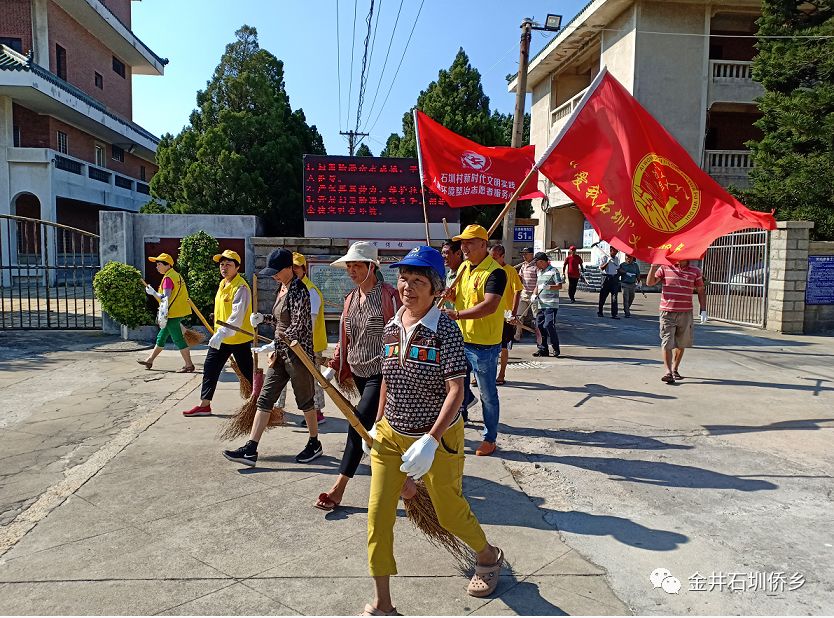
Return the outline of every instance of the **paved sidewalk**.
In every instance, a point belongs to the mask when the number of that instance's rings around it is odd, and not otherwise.
[[[515,347],[502,396],[502,423],[497,458],[467,457],[464,490],[478,518],[509,559],[496,599],[480,600],[465,595],[466,580],[443,552],[432,547],[401,517],[396,529],[400,575],[391,582],[396,604],[406,614],[795,614],[834,612],[834,530],[832,523],[834,343],[829,337],[788,337],[714,324],[697,327],[696,349],[688,351],[681,370],[687,378],[674,387],[661,383],[655,296],[638,300],[632,320],[596,318],[592,295],[579,293],[580,302],[558,311],[563,358],[533,359],[530,343]],[[333,484],[347,426],[331,404],[322,430],[325,456],[306,466],[293,461],[306,439],[306,431],[292,424],[266,433],[257,469],[243,470],[222,458],[216,433],[224,418],[183,419],[179,411],[196,403],[199,378],[163,373],[168,394],[148,409],[138,410],[95,454],[65,474],[67,498],[43,499],[46,515],[0,559],[0,613],[356,614],[372,596],[365,546],[368,470],[364,463],[344,498],[346,506],[328,515],[311,507],[317,495]],[[706,578],[715,573],[802,573],[804,583],[798,590],[732,590],[692,591],[690,577],[697,572]],[[670,570],[683,584],[679,595],[652,588],[648,575],[659,566]],[[220,414],[241,403],[230,373],[222,384],[215,409]],[[131,375],[134,354],[114,354],[106,373]],[[157,367],[175,370],[180,358],[167,351]],[[39,375],[45,369],[38,364],[16,368],[16,376]],[[467,429],[467,448],[476,446],[480,437],[476,426]],[[132,385],[130,400],[141,395],[143,385]],[[6,426],[22,432],[24,420]]]

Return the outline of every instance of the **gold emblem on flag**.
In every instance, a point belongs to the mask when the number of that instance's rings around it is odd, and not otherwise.
[[[635,207],[649,226],[658,231],[665,232],[676,232],[686,226],[697,214],[701,201],[700,190],[693,180],[669,159],[650,152],[638,164],[632,177],[632,193]]]

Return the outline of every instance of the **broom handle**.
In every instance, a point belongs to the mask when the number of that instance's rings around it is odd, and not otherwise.
[[[145,286],[148,287],[149,285],[144,279],[140,279],[141,283]],[[154,297],[157,301],[159,303],[161,303],[161,299]]]
[[[273,343],[273,340],[263,336],[251,332],[223,321],[217,320],[218,324],[239,333],[245,334],[251,337],[257,337],[261,341],[269,343]]]
[[[209,333],[213,335],[214,331],[207,321],[190,298],[186,298],[187,301],[192,310],[193,310]]]
[[[252,303],[255,312],[258,312],[257,274],[253,273]],[[253,366],[255,371],[259,370],[258,369],[258,353],[253,349]]]
[[[373,440],[365,427],[360,422],[352,405],[347,401],[343,397],[321,373],[297,341],[293,341],[288,344],[290,348],[297,356],[330,397],[337,406],[353,428],[360,436],[367,445],[373,445]]]

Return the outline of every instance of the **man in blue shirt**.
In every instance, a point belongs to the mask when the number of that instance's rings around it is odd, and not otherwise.
[[[634,299],[636,286],[639,280],[640,274],[639,266],[636,261],[635,257],[631,255],[627,255],[624,263],[620,264],[619,268],[620,280],[623,297],[624,317],[630,318],[630,308]]]

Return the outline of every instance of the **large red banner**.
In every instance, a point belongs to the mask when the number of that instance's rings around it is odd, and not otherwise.
[[[618,249],[647,262],[663,263],[672,260],[699,259],[716,238],[743,228],[775,229],[775,220],[771,214],[749,210],[719,185],[696,164],[681,145],[646,111],[616,79],[605,70],[595,79],[583,102],[538,162],[538,169],[574,201],[602,239]]]
[[[443,198],[451,207],[458,207],[507,202],[535,164],[535,149],[532,145],[519,148],[482,146],[447,129],[418,110],[415,114],[417,134],[418,157],[421,163],[424,185]],[[523,189],[519,200],[545,196],[537,188],[538,175],[534,173]]]

